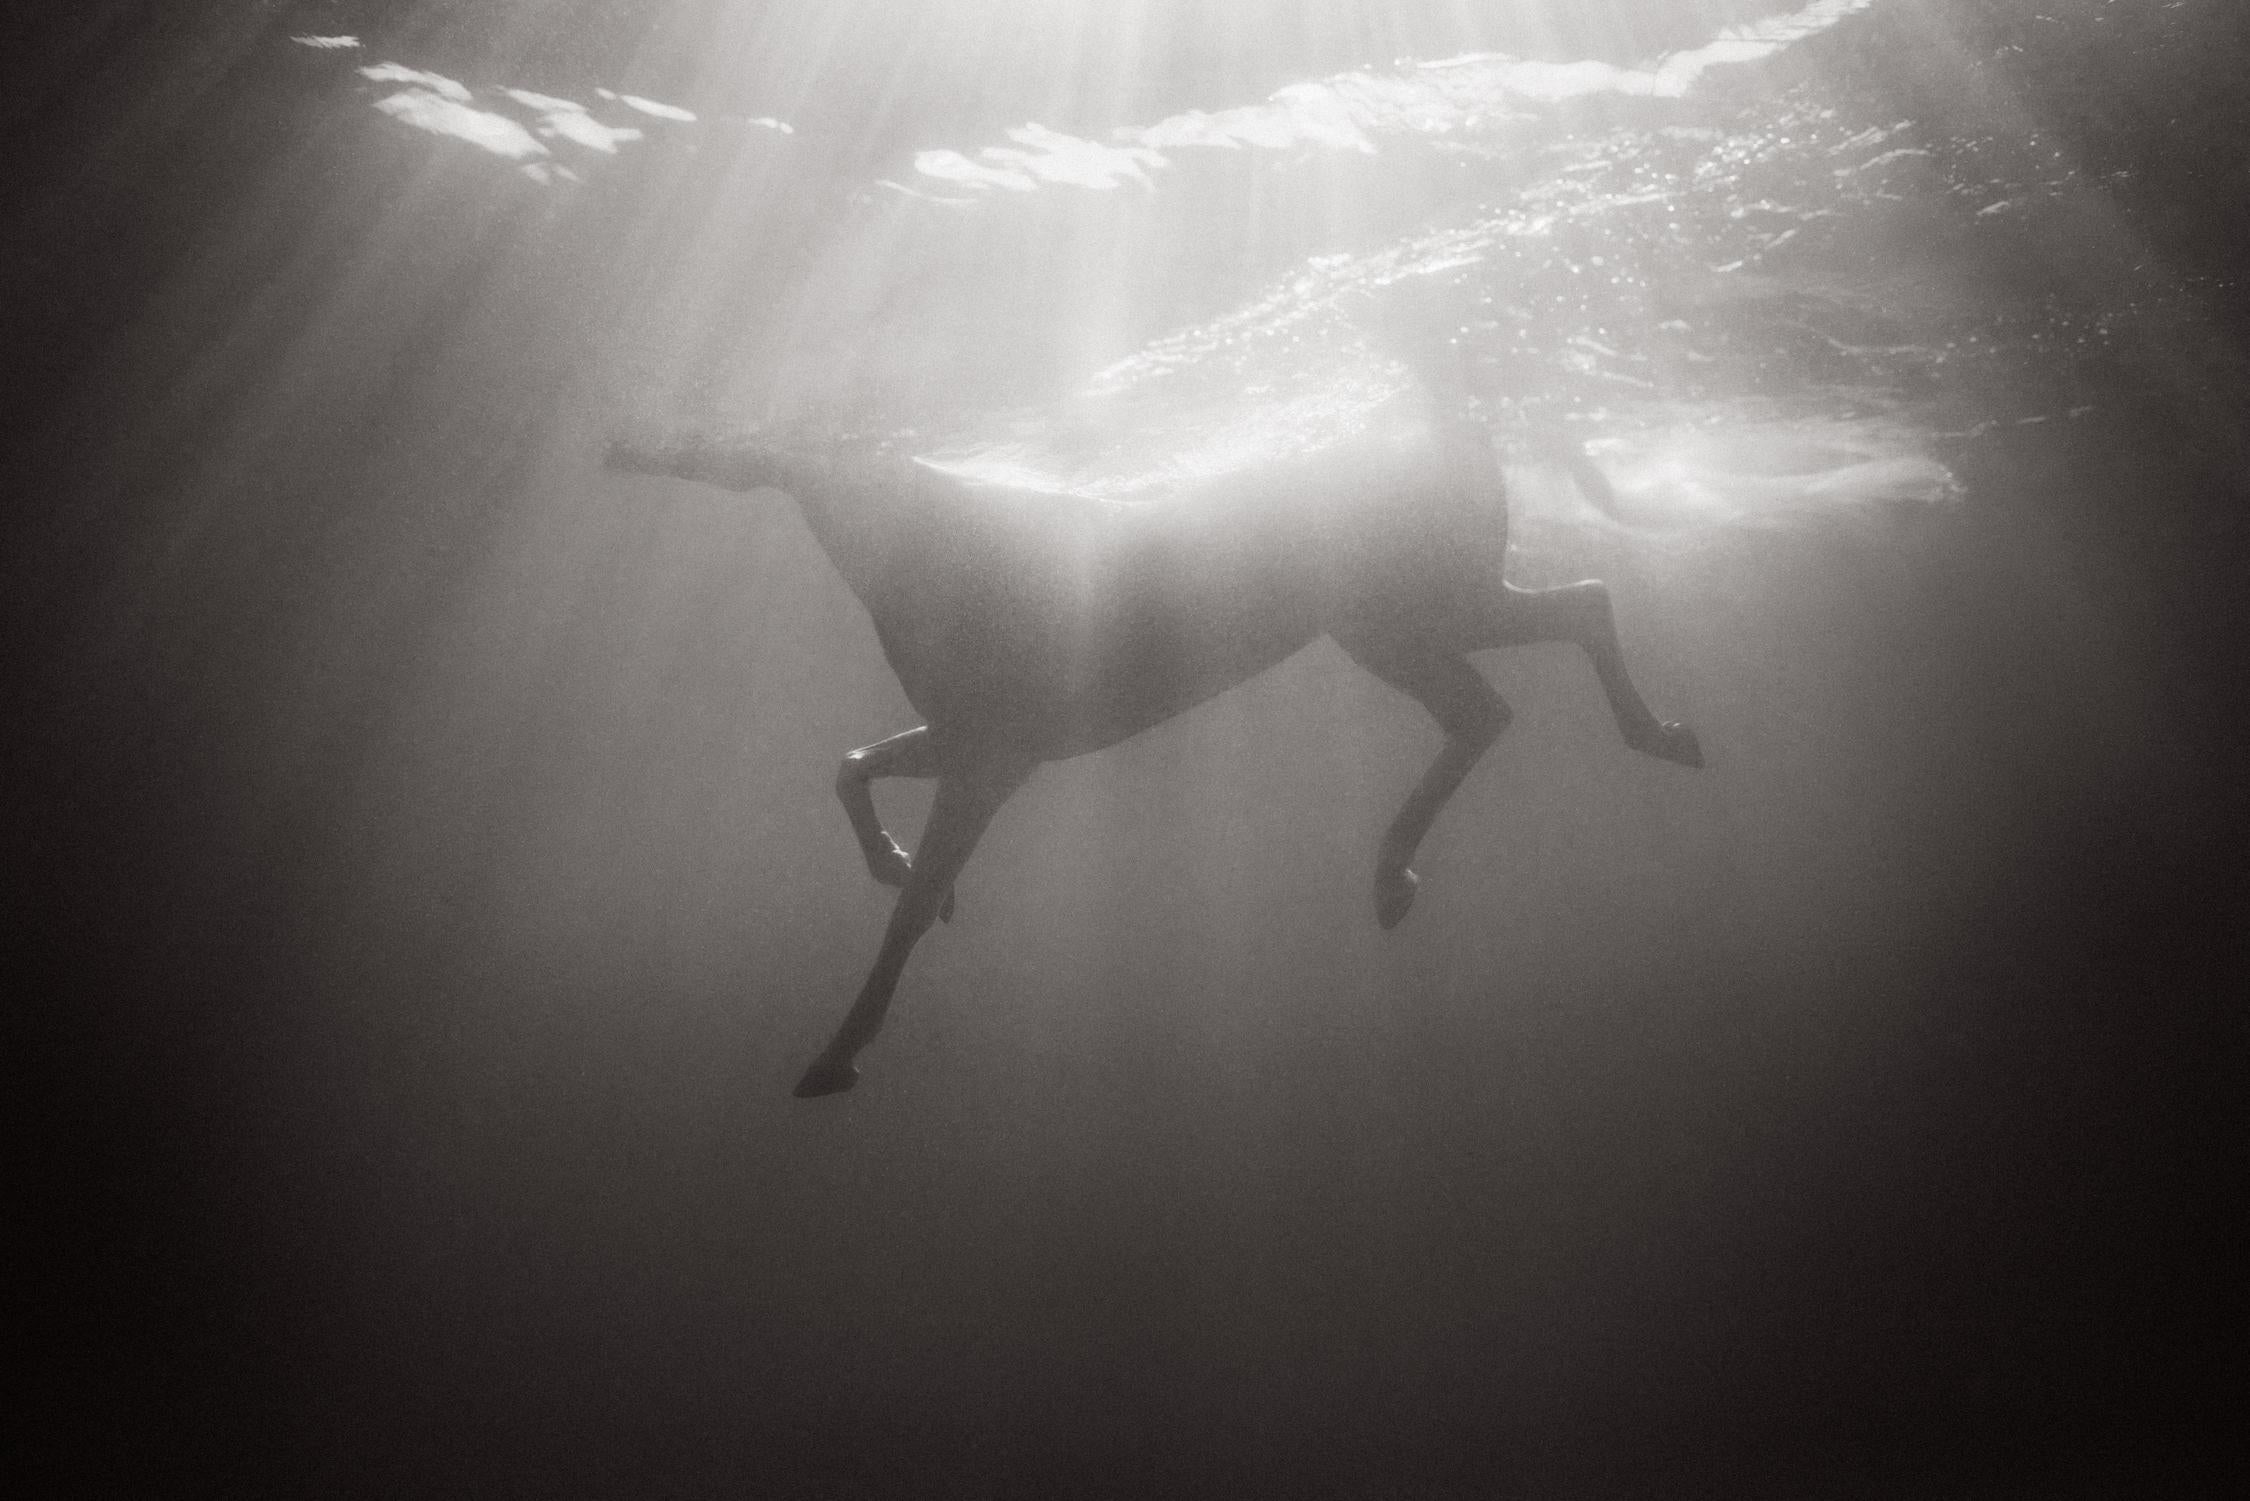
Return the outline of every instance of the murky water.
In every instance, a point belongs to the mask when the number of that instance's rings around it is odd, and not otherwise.
[[[2166,263],[1982,64],[1941,54],[1946,7],[1913,0],[1638,11],[1598,49],[1529,22],[1399,23],[1406,55],[1290,34],[1294,72],[1181,61],[1131,88],[1041,86],[1037,50],[1067,8],[1013,12],[1024,52],[978,75],[966,29],[929,23],[922,95],[878,17],[842,16],[826,88],[796,9],[676,8],[668,69],[307,5],[164,60],[53,158],[136,185],[132,211],[76,189],[31,196],[25,255],[71,299],[70,343],[14,385],[40,413],[12,611],[42,648],[26,754],[30,903],[65,996],[66,1122],[108,1204],[65,1216],[118,1300],[72,1326],[116,1367],[69,1377],[135,1433],[115,1466],[274,1476],[283,1491],[773,1494],[1956,1494],[2053,1479],[2061,1459],[2142,1474],[2160,1424],[2091,1459],[2128,1366],[2170,1392],[2186,1293],[2132,1306],[2190,1220],[2149,1166],[2197,1162],[2216,1050],[2191,965],[2220,952],[2209,842],[2237,816],[2216,650],[2237,537],[2203,480],[2241,458],[2242,354],[2209,312],[2222,289]],[[1417,411],[1398,319],[1450,340],[1506,465],[1515,582],[1607,578],[1636,675],[1660,711],[1695,723],[1712,763],[1694,774],[1622,750],[1583,660],[1552,646],[1479,658],[1517,718],[1425,844],[1421,906],[1389,935],[1367,909],[1375,842],[1438,741],[1422,714],[1326,645],[1115,751],[1045,768],[996,821],[851,1097],[804,1105],[786,1091],[856,988],[886,914],[832,797],[837,756],[914,722],[859,607],[783,502],[602,473],[608,433],[650,415],[901,448],[961,474],[1130,501],[1349,442]],[[1898,115],[1863,63],[1923,44],[1959,103],[1943,122]],[[910,843],[928,792],[887,783],[879,804]],[[1615,491],[1598,507],[1568,470],[1582,454]]]

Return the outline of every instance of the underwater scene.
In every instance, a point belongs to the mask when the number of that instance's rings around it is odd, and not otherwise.
[[[70,1474],[131,1493],[875,1496],[1937,1496],[2191,1494],[2224,1461],[2241,1300],[2218,1224],[2242,1163],[2246,873],[2239,664],[2250,557],[2250,14],[2228,0],[201,0],[99,5],[22,27],[5,66],[7,618],[22,685],[7,741],[12,929],[40,1225],[34,1431]],[[1013,697],[1027,661],[1066,663],[1074,740]]]

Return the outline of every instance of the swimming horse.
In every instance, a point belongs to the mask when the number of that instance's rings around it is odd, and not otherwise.
[[[1602,582],[1525,590],[1503,580],[1509,512],[1490,435],[1468,400],[1435,396],[1421,430],[1183,486],[1162,498],[1131,503],[977,482],[876,447],[821,453],[688,428],[617,439],[606,454],[610,469],[792,496],[820,547],[871,616],[882,650],[924,725],[846,754],[835,785],[872,878],[900,891],[870,973],[839,1029],[794,1087],[799,1098],[836,1094],[857,1083],[856,1057],[877,1036],[912,948],[938,917],[951,915],[953,884],[995,813],[1037,765],[1109,747],[1254,677],[1325,635],[1372,674],[1418,701],[1442,728],[1445,742],[1390,824],[1376,854],[1372,904],[1385,930],[1407,915],[1420,883],[1410,863],[1438,813],[1512,716],[1467,656],[1486,648],[1569,641],[1585,650],[1627,747],[1689,768],[1703,765],[1698,739],[1686,725],[1657,719],[1629,677]],[[935,796],[919,849],[911,857],[880,824],[869,786],[882,777],[935,778]],[[1569,466],[1593,499],[1608,487],[1582,453]]]

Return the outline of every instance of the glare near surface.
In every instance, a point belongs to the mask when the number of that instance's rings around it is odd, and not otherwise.
[[[11,523],[9,623],[32,665],[9,748],[31,1039],[52,1069],[53,1245],[102,1290],[52,1313],[72,1354],[45,1371],[57,1451],[93,1476],[226,1476],[284,1493],[1151,1495],[2068,1494],[2193,1470],[2214,1421],[2196,1370],[2241,1302],[2203,1276],[2213,1193],[2239,1166],[2239,775],[2245,283],[2206,233],[2250,183],[2242,159],[2125,161],[2121,117],[2057,103],[2239,75],[2244,26],[2224,5],[1823,0],[766,3],[305,3],[96,8],[25,53],[48,71],[11,95],[9,468],[35,479]],[[1606,579],[1640,688],[1703,736],[1700,773],[1626,751],[1581,654],[1555,644],[1477,657],[1516,717],[1424,842],[1413,917],[1379,932],[1366,881],[1384,826],[1439,742],[1427,716],[1327,643],[1119,747],[1041,768],[986,833],[851,1096],[798,1102],[788,1088],[852,999],[888,913],[834,800],[837,757],[916,723],[866,618],[785,497],[604,472],[611,435],[654,418],[805,443],[885,443],[951,475],[1136,503],[1411,424],[1418,387],[1369,327],[1399,297],[1441,308],[1507,476],[1512,583]],[[877,803],[911,847],[928,787],[886,782]],[[1562,455],[1590,458],[1616,492],[1596,506]]]

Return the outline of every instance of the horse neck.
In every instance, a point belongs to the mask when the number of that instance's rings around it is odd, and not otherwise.
[[[811,534],[852,591],[871,608],[878,605],[882,584],[902,541],[900,534],[908,487],[907,479],[891,463],[862,461],[835,463],[811,460],[782,487],[794,498]]]
[[[885,454],[844,451],[807,452],[738,441],[715,445],[706,458],[702,477],[736,490],[773,487],[791,496],[819,546],[855,594],[872,606],[899,543],[899,525],[912,484],[903,463]]]

